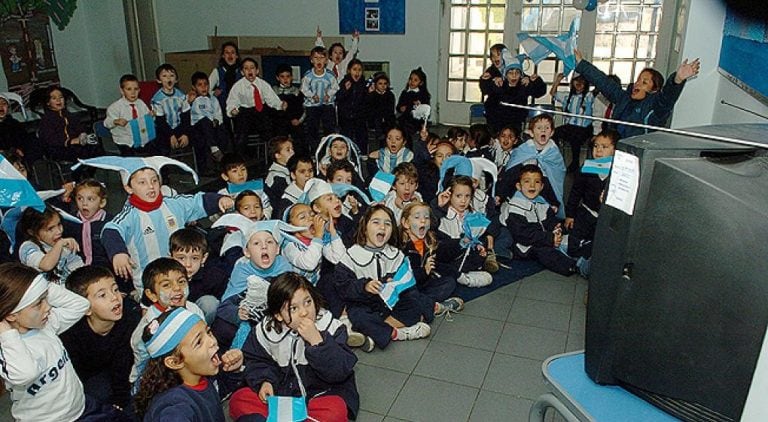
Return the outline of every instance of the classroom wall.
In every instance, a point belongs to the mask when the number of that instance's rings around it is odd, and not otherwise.
[[[279,2],[245,2],[233,0],[219,0],[213,8],[209,2],[192,2],[181,0],[156,1],[156,13],[159,29],[160,48],[163,53],[207,49],[207,35],[214,35],[214,28],[218,26],[218,35],[279,36],[314,36],[318,24],[325,35],[339,36],[338,0],[283,0]],[[438,56],[439,26],[441,9],[439,0],[406,1],[406,35],[361,35],[359,58],[364,61],[390,61],[390,75],[396,96],[403,89],[411,69],[422,66],[428,77],[428,86],[435,99],[438,92]],[[345,35],[347,43],[351,42],[351,35]]]
[[[722,99],[768,116],[768,105],[761,103],[720,74],[718,68],[725,17],[726,8],[724,0],[694,0],[689,2],[690,8],[682,54],[683,58],[701,58],[701,69],[698,77],[688,82],[676,106],[672,121],[672,128],[680,128],[704,125],[715,123],[768,123],[767,120],[719,103]]]

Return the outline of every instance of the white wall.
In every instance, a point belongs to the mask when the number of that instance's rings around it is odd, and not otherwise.
[[[123,9],[122,0],[101,0],[99,1],[80,1],[74,15],[66,28],[61,32],[52,24],[53,39],[62,85],[73,90],[84,102],[104,108],[119,97],[118,80],[122,74],[130,73],[131,69]]]
[[[326,36],[339,36],[338,0],[307,0],[257,1],[217,0],[214,5],[208,2],[194,2],[179,0],[156,1],[156,13],[159,29],[160,48],[162,53],[207,49],[207,35],[214,35],[214,27],[218,26],[218,35],[277,36],[314,36],[318,24]],[[438,92],[438,45],[439,39],[440,9],[438,0],[406,0],[406,35],[361,35],[359,58],[364,61],[390,61],[390,76],[396,96],[403,89],[411,69],[422,66],[428,77],[428,84],[435,105]],[[351,42],[351,36],[345,35],[347,42]]]

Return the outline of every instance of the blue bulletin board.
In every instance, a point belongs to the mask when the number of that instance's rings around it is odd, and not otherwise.
[[[738,13],[730,7],[727,9],[719,63],[720,70],[727,78],[762,102],[768,105],[768,80],[765,76],[764,67],[768,60],[768,22],[756,17]]]
[[[339,0],[339,34],[350,34],[357,30],[361,33],[372,34],[405,34],[405,0]]]

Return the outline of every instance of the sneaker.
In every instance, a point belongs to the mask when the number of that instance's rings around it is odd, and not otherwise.
[[[470,272],[461,274],[458,278],[457,282],[463,285],[470,287],[483,287],[488,285],[492,283],[493,279],[490,273],[483,271],[470,271]]]
[[[493,249],[489,249],[484,263],[484,270],[490,273],[495,273],[500,269],[499,264],[495,253]]]
[[[356,348],[364,346],[366,341],[367,337],[361,333],[354,331],[349,330],[347,339],[346,344],[350,347]]]
[[[359,347],[364,352],[369,353],[373,351],[375,347],[375,344],[372,338],[368,336],[365,336],[365,340],[363,344]]]
[[[419,322],[411,326],[396,329],[397,333],[395,340],[401,341],[402,340],[412,340],[424,338],[429,336],[431,332],[431,329],[429,325],[423,322]]]
[[[588,279],[588,278],[590,271],[590,259],[586,259],[582,257],[579,257],[576,263],[577,270],[578,272],[583,278]]]
[[[457,297],[450,297],[444,301],[436,303],[437,307],[435,312],[435,316],[438,317],[443,315],[447,313],[454,313],[462,311],[464,308],[464,302],[461,298]]]

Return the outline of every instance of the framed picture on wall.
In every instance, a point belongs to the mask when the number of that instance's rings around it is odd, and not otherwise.
[[[405,34],[405,0],[339,0],[339,34],[351,34],[357,31],[364,33],[391,34]]]
[[[365,8],[365,32],[371,31],[378,32],[380,27],[379,22],[380,24],[380,12],[379,8]]]

